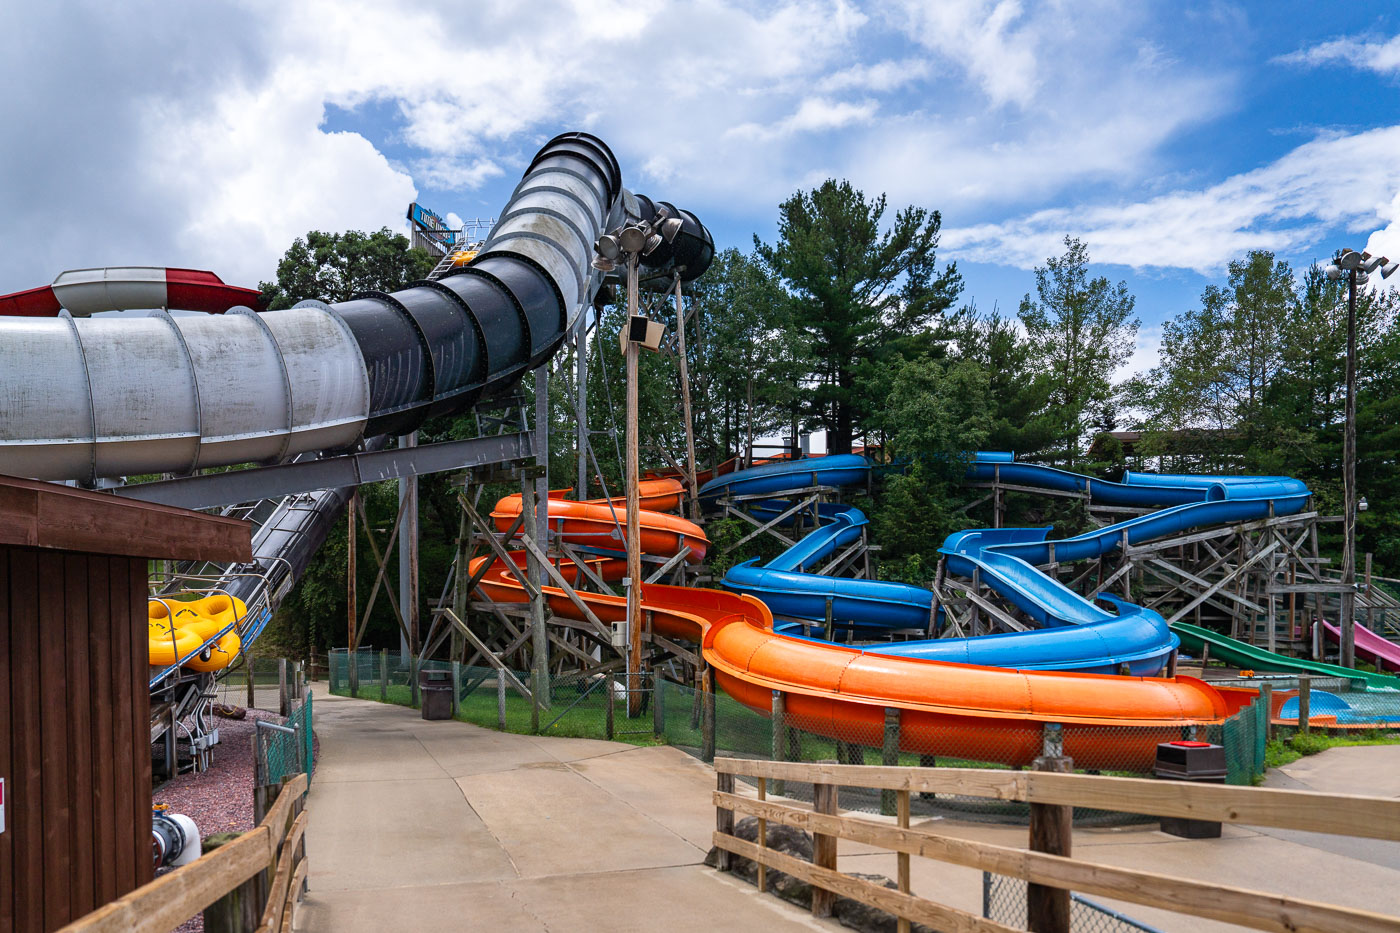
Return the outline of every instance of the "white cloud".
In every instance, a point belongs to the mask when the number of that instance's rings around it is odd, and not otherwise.
[[[1344,37],[1331,40],[1278,57],[1273,60],[1279,63],[1316,67],[1331,64],[1342,64],[1384,75],[1400,74],[1400,35],[1386,40]]]
[[[1025,107],[1032,102],[1041,80],[1037,60],[1038,33],[1028,22],[1021,3],[1016,0],[942,0],[933,4],[916,0],[901,0],[890,7],[890,16],[914,38],[926,47],[958,62],[974,77],[994,105],[1015,104]]]
[[[833,73],[821,79],[817,85],[819,90],[828,93],[850,90],[884,93],[896,90],[909,84],[923,80],[932,72],[932,64],[928,59],[883,60],[869,65],[857,64]]]
[[[461,192],[458,210],[486,215],[499,206],[483,202],[519,171],[538,145],[561,129],[590,129],[614,147],[631,187],[734,217],[772,217],[774,205],[797,188],[844,175],[870,193],[888,191],[892,204],[919,203],[963,216],[1007,204],[1042,204],[1085,181],[1121,192],[1157,176],[1162,143],[1230,106],[1230,77],[1173,61],[1149,41],[1150,19],[1134,4],[1102,0],[1036,5],[1008,0],[858,6],[849,0],[782,0],[760,8],[731,0],[542,0],[525,14],[508,0],[482,0],[467,17],[447,8],[368,0],[317,0],[276,6],[233,0],[225,5],[166,4],[174,31],[152,31],[118,12],[76,17],[59,3],[23,6],[0,41],[0,76],[16,86],[53,88],[0,101],[5,126],[42,126],[49,138],[16,132],[0,139],[0,209],[14,231],[53,230],[52,238],[0,233],[0,290],[30,286],[75,263],[165,262],[214,268],[233,282],[268,278],[291,237],[309,229],[400,227],[404,204],[421,188]],[[327,130],[329,107],[364,112],[369,136]],[[52,48],[71,50],[77,61],[55,61]],[[91,242],[91,228],[124,232]]]
[[[827,131],[859,123],[868,123],[874,115],[877,108],[875,102],[868,100],[857,103],[834,101],[824,98],[805,98],[795,112],[771,125],[762,125],[750,122],[738,125],[727,131],[726,135],[734,138],[760,140],[772,140],[800,133]]]
[[[1321,232],[1343,228],[1361,235],[1384,224],[1393,236],[1400,220],[1400,162],[1393,157],[1400,149],[1400,125],[1345,135],[1326,135],[1302,145],[1270,164],[1198,190],[1181,190],[1142,201],[1099,206],[1045,209],[1008,222],[944,230],[944,246],[957,256],[1030,268],[1061,252],[1061,240],[1066,233],[1084,239],[1095,261],[1138,267],[1179,267],[1214,274],[1249,249],[1263,248],[1290,255],[1309,248],[1329,255],[1333,247],[1317,242]]]
[[[1371,234],[1363,250],[1375,255],[1385,256],[1393,261],[1400,261],[1400,193],[1398,191],[1389,208],[1390,223],[1385,227]],[[1392,273],[1389,279],[1383,279],[1376,275],[1370,278],[1376,287],[1400,290],[1400,273]]]

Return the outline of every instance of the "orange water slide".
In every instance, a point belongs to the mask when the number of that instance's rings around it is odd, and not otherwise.
[[[1157,743],[1181,738],[1183,725],[1219,723],[1255,698],[1254,691],[1214,687],[1193,678],[1145,678],[1073,673],[1020,671],[878,655],[850,647],[774,633],[771,613],[759,599],[717,590],[648,584],[642,587],[642,600],[657,634],[699,643],[720,687],[745,706],[769,715],[774,691],[783,691],[789,723],[807,731],[876,748],[883,743],[886,707],[900,709],[900,748],[906,752],[1026,765],[1041,753],[1043,723],[1063,723],[1066,751],[1081,768],[1150,770]],[[609,534],[625,527],[624,511],[614,504],[550,499],[550,526],[572,542],[596,546],[604,519]],[[674,516],[645,509],[640,516],[643,549],[667,557],[688,544],[692,563],[703,558],[705,539],[698,525]],[[484,575],[478,587],[497,602],[522,602],[527,600],[518,578],[525,556],[517,551],[513,567],[497,561]],[[580,591],[578,595],[604,624],[626,618],[626,597]],[[552,613],[579,620],[583,613],[559,588],[545,587]],[[521,508],[519,495],[502,499],[492,514],[499,529],[506,531]],[[625,560],[602,556],[589,564],[603,579],[618,580],[625,574]],[[673,484],[678,504],[681,485],[673,480],[648,480],[647,500],[668,502],[665,483]],[[581,583],[582,573],[566,564],[561,572]],[[619,535],[611,546],[622,549]]]

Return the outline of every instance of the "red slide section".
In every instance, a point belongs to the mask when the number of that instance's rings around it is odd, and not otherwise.
[[[783,691],[791,724],[828,737],[879,748],[883,740],[886,707],[900,708],[900,748],[906,752],[1026,765],[1042,752],[1042,723],[1063,723],[1066,753],[1082,768],[1150,770],[1158,742],[1180,739],[1183,725],[1219,723],[1255,699],[1256,691],[1213,687],[1193,678],[1144,678],[1056,672],[1028,672],[868,654],[854,648],[776,634],[770,610],[756,598],[715,590],[650,584],[642,587],[642,599],[657,634],[699,643],[719,685],[736,700],[761,713],[770,714],[773,690]],[[625,514],[618,500],[572,501],[552,496],[548,505],[550,527],[570,543],[621,550]],[[645,509],[640,517],[644,549],[660,556],[672,555],[683,545],[692,547],[691,563],[703,559],[705,537],[699,526],[677,517]],[[482,556],[470,568],[474,576],[485,561],[492,561],[478,587],[499,603],[527,601],[518,577],[526,556],[516,551],[513,566]],[[626,618],[626,597],[580,591],[578,595],[604,625]],[[682,487],[678,481],[659,479],[642,483],[648,505],[679,499]],[[560,587],[544,587],[553,614],[584,622],[586,617]],[[520,509],[519,495],[501,500],[492,516],[499,530],[508,531]],[[588,564],[603,579],[618,580],[625,574],[625,560],[605,556]],[[572,584],[583,584],[586,575],[567,562],[560,570]],[[612,545],[600,544],[605,533]]]
[[[64,271],[51,285],[0,296],[0,315],[53,317],[66,307],[73,316],[83,316],[102,311],[162,308],[220,314],[240,305],[262,310],[264,303],[259,290],[225,284],[220,277],[210,271],[159,267],[113,267]]]

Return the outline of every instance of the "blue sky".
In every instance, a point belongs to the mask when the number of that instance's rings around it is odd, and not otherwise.
[[[63,268],[126,263],[207,267],[242,285],[270,276],[291,238],[310,229],[400,227],[409,199],[463,217],[495,213],[538,144],[563,129],[589,129],[614,146],[629,187],[694,209],[726,247],[774,237],[777,202],[830,176],[847,177],[868,193],[943,211],[945,259],[957,259],[967,281],[966,299],[1011,313],[1032,283],[1031,271],[1070,234],[1084,238],[1103,275],[1128,281],[1145,327],[1133,369],[1151,364],[1160,322],[1190,306],[1230,259],[1264,246],[1301,265],[1346,244],[1400,254],[1400,13],[1364,4],[969,0],[742,4],[725,0],[594,2],[476,3],[468,10],[361,0],[310,0],[294,4],[30,4],[0,40],[0,74],[25,93],[5,95],[0,112],[13,130],[0,143],[0,292],[48,282]]]

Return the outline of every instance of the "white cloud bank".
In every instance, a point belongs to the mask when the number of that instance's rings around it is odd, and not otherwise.
[[[1331,40],[1275,58],[1276,63],[1316,67],[1334,64],[1340,64],[1385,75],[1400,74],[1400,35],[1386,40],[1377,39],[1344,37]]]
[[[953,256],[1030,268],[1061,252],[1063,235],[1070,234],[1084,239],[1095,262],[1122,264],[1138,268],[1177,267],[1212,275],[1249,249],[1263,248],[1290,255],[1316,246],[1322,231],[1344,228],[1360,237],[1385,226],[1371,244],[1395,243],[1385,248],[1400,254],[1400,159],[1400,127],[1387,127],[1356,133],[1326,135],[1297,147],[1273,163],[1200,189],[1180,190],[1142,201],[1106,205],[1043,210],[1003,223],[979,225],[945,230],[944,243]]]

